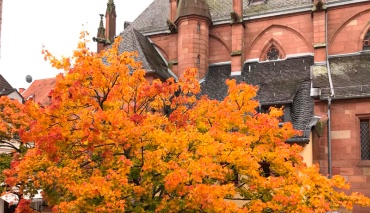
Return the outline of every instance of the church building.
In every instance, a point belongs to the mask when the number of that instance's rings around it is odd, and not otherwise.
[[[120,51],[138,51],[138,60],[142,61],[147,73],[147,79],[159,78],[163,80],[171,77],[180,78],[187,67],[198,67],[198,78],[201,84],[202,92],[213,99],[222,100],[227,94],[226,79],[236,79],[259,87],[257,98],[260,103],[260,113],[266,112],[270,106],[283,106],[285,110],[282,122],[291,122],[295,128],[302,131],[302,135],[289,139],[286,143],[295,143],[304,146],[303,156],[307,164],[319,163],[322,175],[343,175],[351,184],[351,190],[361,192],[370,197],[370,1],[366,0],[154,0],[132,23],[126,22],[124,31],[116,35],[116,12],[113,0],[108,0],[106,14],[102,15],[97,35],[94,39],[97,43],[98,51],[108,48],[116,36],[122,37]],[[355,208],[353,212],[358,213],[370,212],[369,209]]]

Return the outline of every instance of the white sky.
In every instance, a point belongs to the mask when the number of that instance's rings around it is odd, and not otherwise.
[[[96,36],[100,18],[99,14],[105,14],[107,0],[3,0],[3,15],[1,38],[0,74],[15,88],[27,88],[30,84],[25,81],[25,76],[30,75],[35,79],[54,77],[59,71],[51,67],[49,63],[44,60],[41,53],[42,45],[53,54],[57,56],[70,56],[76,48],[80,31],[85,28],[90,34],[91,38]],[[116,33],[119,34],[123,29],[124,21],[132,21],[154,0],[115,0],[117,16],[117,26]],[[91,42],[89,46],[92,51],[96,51],[96,43]]]

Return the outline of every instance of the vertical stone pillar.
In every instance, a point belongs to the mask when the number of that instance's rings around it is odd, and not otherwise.
[[[172,22],[174,22],[176,18],[177,6],[177,0],[169,0],[170,6],[170,12],[169,16],[170,14],[169,20]]]
[[[115,42],[114,41],[114,39],[116,35],[116,14],[115,5],[113,0],[109,0],[107,4],[106,15],[106,36],[105,36],[109,43]]]
[[[326,30],[325,26],[326,24],[325,13],[325,9],[324,0],[316,0],[314,1],[313,10],[313,30],[314,52],[314,61],[315,63],[326,62]]]
[[[243,21],[243,0],[233,0],[233,11],[231,15],[232,29],[232,42],[231,63],[231,75],[240,75],[242,70],[243,63],[244,57],[243,51],[244,47],[244,37],[245,29]]]

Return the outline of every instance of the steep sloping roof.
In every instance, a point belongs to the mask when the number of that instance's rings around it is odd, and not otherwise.
[[[302,57],[300,58],[294,58],[283,60],[258,63],[259,62],[245,64],[242,75],[247,83],[259,86],[258,96],[259,101],[263,104],[292,103],[295,96],[302,82],[310,81],[310,67],[313,63],[313,57]]]
[[[362,53],[364,54],[357,55],[337,57],[329,59],[331,70],[332,80],[336,99],[351,98],[358,98],[368,96],[370,95],[370,64],[368,63],[370,60],[370,53]],[[313,87],[321,88],[321,97],[319,98],[325,99],[329,96],[330,92],[327,69],[324,67],[319,67],[314,69],[313,76]]]
[[[40,103],[42,105],[46,105],[50,104],[50,100],[49,95],[50,91],[54,88],[56,82],[56,78],[48,78],[46,79],[41,79],[33,81],[29,88],[22,93],[22,97],[23,96],[25,100],[31,99],[35,101],[36,103]]]
[[[312,0],[269,0],[265,3],[260,4],[248,4],[248,0],[244,0],[244,16],[248,16],[260,14],[265,14],[274,12],[278,12],[287,11],[295,9],[307,8],[312,6]]]
[[[172,76],[168,73],[168,68],[165,62],[151,43],[148,39],[136,30],[130,25],[120,36],[123,38],[119,47],[120,52],[127,51],[138,51],[138,56],[137,60],[142,62],[143,68],[145,68],[148,73],[155,73],[166,79]]]
[[[7,95],[13,92],[14,91],[16,90],[8,83],[4,77],[0,74],[0,96]]]
[[[207,95],[210,99],[217,100],[221,101],[222,100],[226,97],[228,89],[225,83],[226,79],[231,79],[230,75],[231,71],[231,66],[229,63],[228,65],[212,66],[209,67],[208,72],[206,76],[204,81],[201,83],[201,94],[199,95]]]
[[[142,33],[146,33],[162,31],[169,29],[166,22],[169,17],[169,4],[168,0],[154,0],[133,22],[131,25],[132,26],[140,32]]]
[[[169,9],[170,11],[168,0],[154,0],[136,19],[132,24],[139,32],[144,33],[152,33],[164,31],[168,29],[166,22],[169,17]],[[247,17],[255,15],[259,15],[266,14],[274,12],[280,12],[289,11],[289,10],[306,8],[308,11],[312,6],[312,0],[269,0],[265,3],[259,4],[248,4],[250,0],[243,0],[243,4],[244,16]],[[232,12],[232,0],[206,0],[209,7],[209,11],[211,15],[213,23],[221,21],[231,21],[230,12]]]
[[[310,79],[310,71],[309,67],[313,64],[313,57],[304,57],[271,62],[245,64],[241,76],[233,77],[230,76],[231,70],[231,65],[211,66],[206,77],[205,81],[201,84],[202,94],[205,94],[212,99],[223,100],[227,93],[227,87],[225,83],[226,79],[235,79],[239,82],[246,82],[246,83],[259,86],[259,90],[256,99],[263,105],[286,104],[291,104],[291,114],[293,126],[297,129],[304,130],[307,124],[313,115],[313,108],[314,104],[312,99],[310,96],[310,88],[311,84]]]

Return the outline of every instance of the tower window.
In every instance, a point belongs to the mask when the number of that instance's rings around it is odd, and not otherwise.
[[[197,59],[197,64],[200,64],[200,58],[201,58],[200,54],[198,54]]]
[[[363,42],[363,50],[370,50],[370,28],[365,35]]]
[[[266,60],[269,61],[274,60],[278,60],[280,58],[280,54],[277,48],[273,45],[268,49],[268,50],[266,54]]]
[[[197,24],[197,32],[200,32],[200,28],[201,28],[199,21]]]

